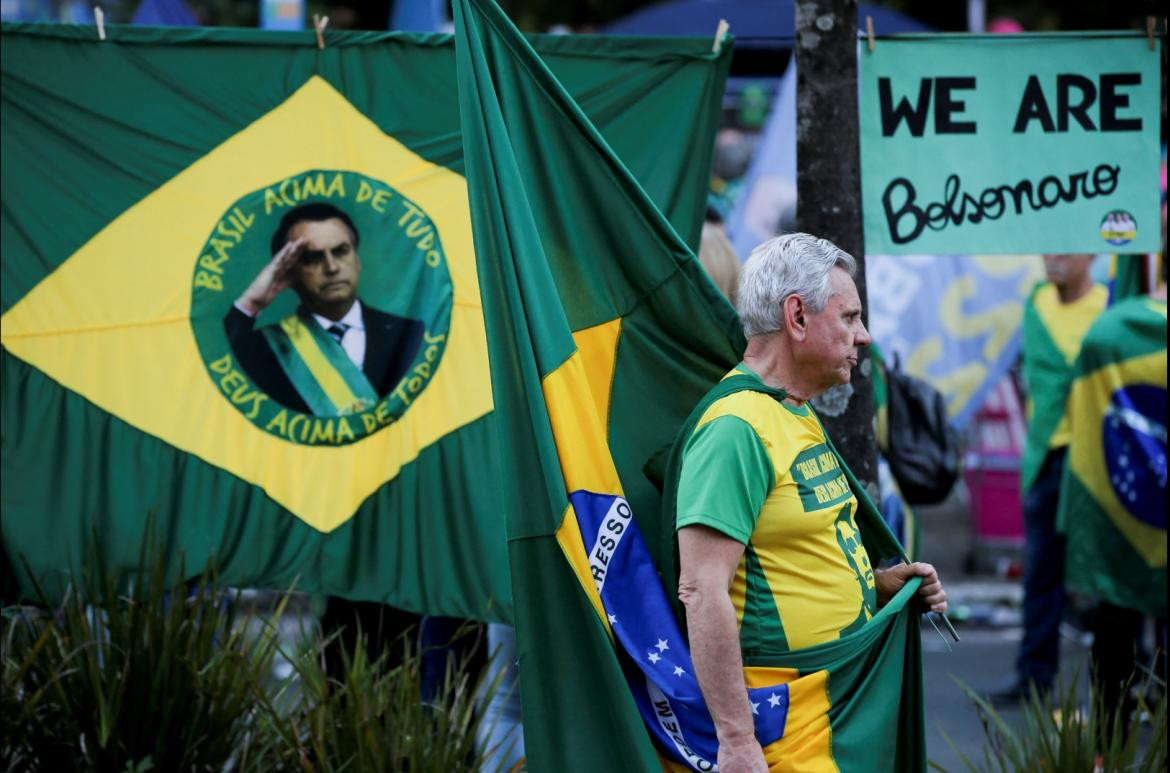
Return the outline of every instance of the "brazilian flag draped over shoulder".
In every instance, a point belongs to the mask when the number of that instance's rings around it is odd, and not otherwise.
[[[685,637],[674,614],[645,534],[658,534],[658,498],[643,475],[644,464],[675,435],[700,399],[740,358],[744,343],[736,315],[703,273],[690,251],[555,77],[492,0],[455,0],[460,106],[471,209],[497,413],[500,423],[501,497],[508,513],[508,544],[515,606],[526,751],[530,770],[711,770],[718,755],[714,727],[699,690]],[[774,770],[871,770],[877,764],[895,770],[925,770],[918,618],[906,605],[919,583],[913,580],[859,631],[844,638],[756,663],[745,675],[759,736]],[[855,480],[850,480],[866,510],[857,520],[875,560],[901,551]]]
[[[1072,436],[1061,490],[1059,520],[1067,535],[1066,584],[1073,589],[1164,620],[1167,613],[1167,302],[1136,295],[1108,308],[1089,329],[1081,348],[1069,402]]]
[[[512,612],[496,449],[497,417],[463,167],[453,40],[451,36],[328,32],[321,50],[312,33],[110,27],[103,42],[92,27],[4,24],[2,50],[2,138],[3,548],[20,590],[31,595],[34,578],[51,597],[58,594],[95,533],[111,570],[134,565],[149,517],[172,568],[194,572],[213,554],[228,584],[318,591],[438,614],[509,620]],[[680,233],[696,243],[704,209],[710,153],[730,53],[711,54],[710,41],[537,37],[537,47]],[[289,289],[252,321],[233,305],[270,259],[284,215],[312,202],[346,214],[361,267],[357,288],[366,355],[358,362],[301,310]],[[594,273],[582,262],[581,290],[615,278]]]

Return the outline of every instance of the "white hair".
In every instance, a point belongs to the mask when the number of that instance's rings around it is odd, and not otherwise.
[[[828,241],[805,233],[788,233],[773,238],[755,247],[743,267],[737,295],[738,309],[744,328],[745,338],[783,330],[783,303],[795,294],[814,312],[824,310],[830,295],[830,274],[835,266],[844,269],[851,277],[855,275],[856,262],[853,257]]]

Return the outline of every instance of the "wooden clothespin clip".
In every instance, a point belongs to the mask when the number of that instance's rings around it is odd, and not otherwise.
[[[104,13],[99,6],[93,6],[93,13],[98,33],[99,40],[103,41],[106,40],[106,32],[104,26]]]
[[[318,14],[313,15],[318,50],[319,49],[324,49],[324,31],[327,26],[329,20],[329,16],[322,16]]]
[[[720,52],[724,39],[729,29],[729,23],[724,19],[720,19],[715,34],[713,43],[712,52],[716,54]]]
[[[875,44],[873,22],[872,16],[866,15],[866,26],[867,48],[869,53],[873,53],[875,49]]]
[[[1156,47],[1155,42],[1155,36],[1157,24],[1156,16],[1147,16],[1146,20],[1146,24],[1148,47],[1150,51],[1155,51]]]

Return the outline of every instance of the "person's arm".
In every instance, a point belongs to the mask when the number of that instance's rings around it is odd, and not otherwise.
[[[685,606],[692,657],[697,678],[708,709],[714,721],[718,742],[718,767],[725,773],[744,771],[767,771],[762,749],[756,738],[744,677],[736,613],[728,592],[745,547],[733,539],[705,526],[692,525],[681,528],[678,533],[680,560],[679,598]]]
[[[909,564],[899,564],[884,570],[875,570],[875,588],[879,607],[885,605],[912,577],[919,576],[924,578],[916,596],[917,602],[924,608],[941,614],[947,611],[946,593],[935,568],[928,563],[917,562]]]
[[[285,244],[264,267],[249,286],[235,302],[236,307],[249,316],[254,318],[265,308],[270,305],[281,292],[290,286],[290,270],[299,258],[305,247],[305,239],[295,239]]]

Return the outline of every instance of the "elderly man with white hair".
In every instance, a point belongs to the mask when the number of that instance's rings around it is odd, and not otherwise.
[[[720,771],[764,771],[779,766],[770,752],[768,762],[755,734],[744,669],[744,655],[785,653],[833,641],[861,628],[913,576],[923,577],[917,598],[920,605],[944,613],[947,599],[934,567],[923,563],[903,564],[884,570],[872,567],[854,521],[859,502],[809,400],[831,387],[848,382],[862,347],[870,344],[854,279],[855,259],[826,240],[799,233],[779,236],[757,247],[743,268],[737,301],[748,342],[743,361],[727,376],[756,379],[760,389],[747,388],[715,399],[702,415],[684,447],[677,491],[676,522],[679,557],[679,597],[684,604],[696,676],[716,729]]]

